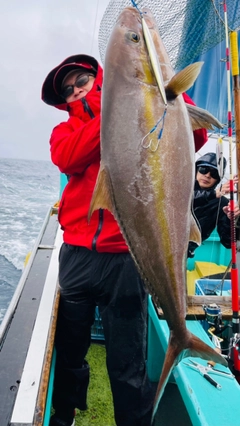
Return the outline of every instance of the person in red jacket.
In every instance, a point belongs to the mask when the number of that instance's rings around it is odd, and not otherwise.
[[[74,408],[83,410],[87,409],[86,400],[89,379],[89,366],[85,359],[91,340],[91,326],[94,321],[95,307],[98,306],[102,320],[107,354],[107,366],[113,398],[116,426],[150,426],[154,393],[147,377],[146,370],[147,295],[116,220],[108,210],[95,211],[88,224],[88,211],[100,164],[100,131],[102,68],[93,57],[86,55],[74,55],[63,61],[48,74],[43,84],[42,99],[47,104],[68,112],[69,118],[54,128],[50,139],[51,159],[60,171],[68,176],[68,182],[63,192],[59,208],[59,218],[64,238],[59,257],[59,271],[60,301],[56,334],[56,345],[57,353],[53,397],[54,414],[51,418],[50,426],[71,426],[74,422]],[[195,143],[197,151],[206,141],[206,131],[195,132]],[[193,103],[185,93],[184,98],[186,102]]]
[[[91,340],[91,327],[94,321],[95,307],[98,306],[103,325],[107,357],[107,366],[113,398],[116,426],[149,426],[151,418],[154,394],[146,372],[147,294],[117,223],[112,214],[107,210],[95,211],[88,224],[87,215],[100,164],[100,129],[102,68],[93,57],[85,55],[75,55],[68,58],[50,72],[43,83],[42,98],[44,102],[57,108],[68,112],[69,118],[54,128],[50,139],[51,159],[60,171],[68,175],[68,182],[63,192],[59,208],[59,220],[63,233],[63,242],[59,257],[59,273],[60,301],[55,343],[57,354],[53,395],[53,405],[55,412],[50,421],[50,426],[69,426],[74,424],[74,409],[87,410],[86,398],[89,379],[89,367],[85,359]]]

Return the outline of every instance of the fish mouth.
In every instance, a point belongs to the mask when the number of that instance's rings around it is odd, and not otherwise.
[[[117,22],[118,22],[123,19],[128,19],[126,20],[132,19],[132,16],[135,19],[141,24],[141,18],[140,14],[136,8],[131,6],[129,6],[125,8],[124,9],[120,14],[118,20],[117,18]],[[124,23],[126,27],[127,25],[128,27],[127,23]],[[128,14],[131,13],[131,15]],[[125,15],[127,16],[124,16]]]
[[[148,8],[144,7],[145,8],[141,9],[141,13],[143,16],[143,18],[147,20],[148,25],[149,29],[155,28],[152,22],[152,16],[151,12]],[[138,22],[142,24],[142,20],[141,16],[139,12],[135,7],[129,6],[122,11],[123,14],[126,10],[126,12],[131,12],[138,21]]]
[[[123,11],[123,13],[125,9],[125,11],[129,11],[134,12],[135,15],[136,11],[139,15],[139,13],[136,9],[136,8],[132,6],[130,6],[126,7]]]

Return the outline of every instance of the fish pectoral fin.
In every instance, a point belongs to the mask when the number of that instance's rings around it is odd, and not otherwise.
[[[192,86],[199,74],[202,66],[204,62],[196,62],[194,63],[187,66],[187,67],[175,74],[165,88],[166,96],[167,96],[167,100],[172,100],[174,99],[181,94],[185,92]]]
[[[190,241],[195,243],[199,246],[200,246],[202,241],[201,237],[200,224],[199,227],[193,215],[191,215],[190,233],[189,240]]]
[[[104,168],[100,168],[97,179],[92,197],[88,214],[88,221],[90,221],[90,219],[94,211],[100,209],[100,208],[110,210],[108,211],[113,212],[113,206],[110,194],[110,179],[108,173]]]
[[[206,128],[207,129],[212,130],[214,129],[213,125],[214,126],[218,128],[223,129],[224,126],[211,114],[206,110],[193,105],[187,104],[186,102],[186,106],[190,117],[190,120],[192,125],[192,129],[195,130],[202,128]]]

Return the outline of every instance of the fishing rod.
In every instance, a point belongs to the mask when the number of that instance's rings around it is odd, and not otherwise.
[[[237,169],[238,175],[240,170],[240,93],[239,70],[239,65],[238,42],[238,35],[237,31],[231,31],[230,36],[230,40],[232,64],[233,87],[234,99],[235,123],[236,150],[237,164]],[[240,185],[238,185],[238,204],[240,208]],[[240,240],[239,235],[237,235],[237,239]]]
[[[230,217],[231,239],[231,246],[232,262],[231,275],[232,297],[232,329],[234,336],[232,340],[233,352],[233,361],[235,370],[240,371],[240,352],[239,345],[240,341],[239,326],[240,322],[239,313],[238,280],[237,255],[236,232],[235,226],[234,207],[234,185],[232,167],[232,119],[231,96],[230,66],[230,57],[228,33],[228,26],[227,9],[226,0],[224,0],[223,4],[224,14],[225,31],[226,45],[226,60],[227,78],[228,118],[228,130],[229,152],[229,160],[230,182]],[[233,58],[237,55],[233,55]]]

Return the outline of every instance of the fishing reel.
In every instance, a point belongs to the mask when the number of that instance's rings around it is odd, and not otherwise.
[[[222,315],[221,308],[217,305],[214,302],[213,304],[203,305],[203,308],[205,312],[205,320],[210,327],[206,330],[211,337],[211,339],[214,345],[219,351],[220,353],[222,350],[221,343],[224,342],[222,338],[216,335],[216,334],[220,334],[224,329],[225,328],[222,322]]]
[[[221,308],[217,305],[214,302],[213,304],[203,305],[203,308],[205,312],[206,317],[205,318],[208,324],[216,329],[216,331],[220,331],[222,327],[222,315]]]

